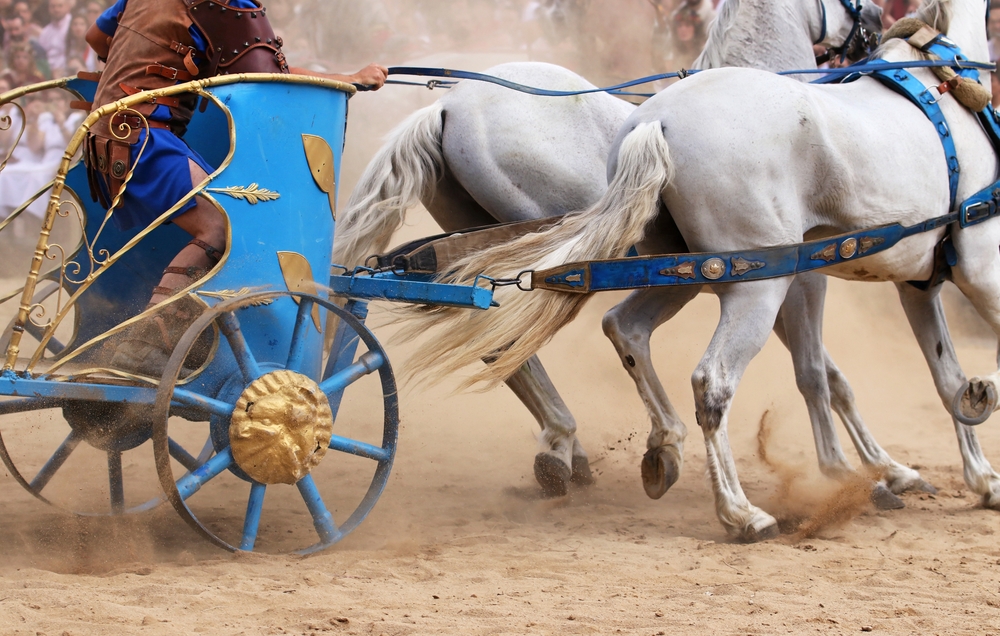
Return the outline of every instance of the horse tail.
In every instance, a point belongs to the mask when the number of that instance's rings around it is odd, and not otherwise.
[[[673,167],[659,121],[637,125],[621,142],[618,158],[618,169],[605,194],[588,210],[568,215],[553,227],[484,250],[457,263],[455,272],[443,277],[444,282],[468,282],[481,272],[496,277],[512,277],[524,270],[540,270],[579,260],[597,260],[620,257],[643,238],[647,227],[660,211],[659,197],[673,176]],[[501,307],[480,312],[442,308],[404,310],[412,319],[399,333],[401,339],[420,337],[433,328],[432,332],[408,361],[406,377],[433,380],[485,359],[489,364],[465,382],[466,387],[483,382],[493,386],[509,377],[579,312],[589,295],[560,293],[541,290],[525,293],[509,286],[497,289],[496,299]]]
[[[445,165],[441,147],[444,122],[443,105],[439,102],[415,112],[390,132],[385,143],[368,165],[354,189],[346,209],[339,213],[336,225],[333,255],[333,263],[351,267],[362,264],[368,255],[386,250],[394,232],[402,226],[408,209],[419,203],[421,196],[428,193],[441,176]]]

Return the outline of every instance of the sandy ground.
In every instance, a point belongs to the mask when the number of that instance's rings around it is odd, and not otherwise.
[[[825,342],[853,384],[861,410],[876,437],[896,459],[916,467],[941,490],[937,496],[907,494],[905,510],[882,513],[861,505],[807,538],[792,533],[797,522],[852,497],[818,474],[805,408],[796,391],[788,355],[774,337],[746,374],[731,415],[731,435],[743,484],[752,501],[779,516],[791,532],[765,544],[741,545],[730,542],[716,519],[688,379],[710,337],[718,312],[715,297],[702,296],[653,337],[654,359],[665,386],[691,428],[681,479],[661,501],[646,499],[637,470],[648,428],[645,410],[600,329],[600,316],[622,296],[602,294],[540,354],[579,422],[579,437],[591,456],[598,483],[555,500],[539,499],[531,471],[537,425],[507,389],[454,395],[455,378],[430,389],[403,390],[399,454],[385,493],[362,526],[334,548],[313,557],[228,554],[210,546],[167,509],[123,520],[77,518],[58,513],[31,498],[8,476],[0,477],[0,634],[388,634],[762,634],[783,633],[1000,634],[1000,513],[982,509],[964,484],[954,433],[889,285],[830,283]],[[416,88],[404,97],[360,96],[352,105],[352,126],[344,182],[348,189],[371,151],[363,141],[434,96]],[[296,548],[311,531],[299,500],[278,495],[268,500],[261,542],[274,549]],[[995,345],[960,311],[951,315],[961,360],[970,375],[995,368]],[[38,457],[58,444],[66,430],[50,415],[34,415],[3,426],[21,426],[25,454]],[[197,497],[207,518],[222,523],[242,514],[246,488],[235,482]],[[757,436],[764,413],[773,432],[766,450],[796,479],[788,484],[760,460]],[[372,398],[350,396],[338,428],[371,418]],[[1000,425],[995,418],[978,429],[988,456],[1000,462]],[[53,492],[85,498],[95,474],[80,472]],[[148,471],[153,460],[148,444],[126,455],[127,476]],[[329,493],[358,487],[343,471],[320,483]],[[434,226],[416,213],[401,239],[433,233]],[[402,362],[408,347],[389,345],[391,360]],[[364,105],[379,97],[387,104],[377,116]]]

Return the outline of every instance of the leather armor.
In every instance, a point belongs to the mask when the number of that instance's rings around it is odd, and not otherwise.
[[[249,9],[230,7],[225,0],[187,0],[190,7],[190,17],[204,35],[208,44],[206,52],[208,59],[207,76],[255,72],[289,73],[288,65],[281,50],[282,42],[275,34],[266,16],[266,9],[254,0],[258,7]]]
[[[129,0],[124,12],[118,16],[118,27],[111,40],[106,67],[99,80],[93,106],[100,107],[141,91],[164,88],[200,77],[210,77],[220,74],[252,72],[288,73],[288,67],[281,49],[281,41],[274,33],[266,16],[266,9],[255,0],[256,7],[249,9],[230,7],[227,0]],[[97,182],[102,179],[114,199],[130,170],[130,147],[135,144],[143,128],[167,128],[182,137],[193,114],[198,96],[190,94],[161,98],[131,107],[147,119],[128,112],[106,116],[94,124],[89,136],[85,155],[93,199],[106,207],[110,206]],[[193,24],[201,31],[207,43],[205,55],[196,64],[195,42],[189,30]],[[160,105],[168,106],[172,115],[168,124],[147,118]]]

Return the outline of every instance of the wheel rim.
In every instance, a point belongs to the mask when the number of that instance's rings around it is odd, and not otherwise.
[[[165,500],[161,494],[127,507],[126,495],[129,490],[122,459],[125,452],[145,453],[144,444],[125,444],[126,449],[113,444],[104,445],[91,443],[87,436],[67,423],[67,435],[51,449],[42,453],[43,459],[28,463],[23,457],[16,461],[0,428],[0,458],[14,479],[28,492],[42,502],[75,515],[91,517],[141,513],[155,508]],[[93,469],[96,462],[101,470],[106,470],[106,482],[108,489],[108,509],[102,512],[79,509],[78,498],[65,502],[56,500],[45,494],[46,489],[55,478],[64,473],[72,473],[75,484],[80,484],[80,474],[83,469],[77,460],[81,447],[90,447],[90,453],[103,453],[104,457],[90,457],[86,468]],[[36,398],[20,398],[0,402],[0,418],[15,417],[33,412],[57,409],[76,408],[85,403]],[[175,440],[168,438],[168,453],[189,470],[195,470],[212,455],[211,441],[206,441],[196,457]],[[24,465],[33,465],[31,470],[24,470]]]
[[[239,375],[240,392],[257,380],[281,369],[299,372],[305,355],[306,339],[313,307],[318,307],[340,319],[341,329],[350,333],[353,343],[363,343],[368,351],[327,377],[314,378],[332,407],[335,421],[342,391],[364,377],[377,374],[381,385],[383,413],[380,444],[368,443],[340,433],[341,423],[335,423],[322,468],[334,464],[364,462],[373,474],[358,502],[350,504],[351,512],[345,515],[343,506],[328,507],[320,491],[327,491],[325,473],[316,477],[310,472],[296,482],[295,487],[312,523],[314,543],[293,550],[300,553],[312,553],[329,547],[354,530],[368,515],[384,489],[393,464],[398,434],[398,405],[395,380],[384,350],[375,337],[358,318],[327,300],[308,294],[288,292],[256,294],[220,303],[200,317],[182,337],[164,371],[153,414],[153,441],[157,472],[166,497],[185,521],[202,536],[217,546],[230,551],[254,549],[262,522],[265,494],[272,489],[287,488],[276,483],[268,485],[250,479],[237,463],[231,445],[222,447],[216,434],[216,454],[195,472],[179,478],[175,476],[167,449],[171,403],[184,400],[188,408],[194,403],[217,419],[224,418],[228,422],[235,406],[234,391],[218,396],[192,396],[188,390],[178,388],[176,384],[187,351],[202,331],[214,323],[218,324],[236,361],[234,375]],[[286,296],[299,304],[286,359],[283,365],[258,363],[239,326],[238,310],[278,301]],[[244,482],[237,500],[243,526],[231,521],[227,539],[213,526],[210,518],[201,519],[187,502],[193,495],[226,474],[234,474]],[[268,525],[294,525],[296,520],[283,517],[269,517]],[[338,525],[335,517],[346,517]]]
[[[121,405],[105,403],[33,398],[22,398],[0,402],[0,419],[36,411],[63,409],[58,417],[68,424],[64,439],[33,462],[24,457],[25,453],[11,452],[20,446],[15,425],[0,423],[0,458],[18,483],[36,498],[49,505],[80,516],[100,516],[137,513],[153,509],[165,500],[161,494],[131,506],[126,506],[126,494],[131,490],[126,482],[122,453],[129,451],[146,452],[140,448],[151,437],[151,427],[126,425],[102,434],[93,429]],[[85,511],[73,506],[79,504],[55,501],[42,493],[62,470],[79,472],[79,449],[90,446],[105,455],[91,460],[86,468],[93,469],[96,461],[100,470],[107,470],[105,483],[108,488],[109,509],[105,512]],[[195,456],[175,440],[168,440],[168,451],[191,471],[208,459],[213,449],[207,440]],[[71,351],[76,335],[77,319],[64,321],[70,331],[62,341],[55,336],[46,343],[46,359],[54,360]],[[56,281],[49,281],[39,288],[32,300],[33,304],[41,306],[61,289]],[[0,336],[0,351],[6,350],[13,324],[13,320]],[[26,332],[37,339],[42,335],[40,328],[29,321]],[[11,433],[5,440],[4,429]]]

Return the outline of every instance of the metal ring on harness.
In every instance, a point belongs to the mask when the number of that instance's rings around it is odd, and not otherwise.
[[[522,270],[515,278],[505,279],[495,279],[480,275],[476,278],[477,283],[480,278],[489,280],[494,290],[499,287],[515,286],[522,291],[533,291],[534,287],[530,284],[535,270]],[[526,274],[528,275],[528,287],[521,286],[524,281],[523,279]]]

